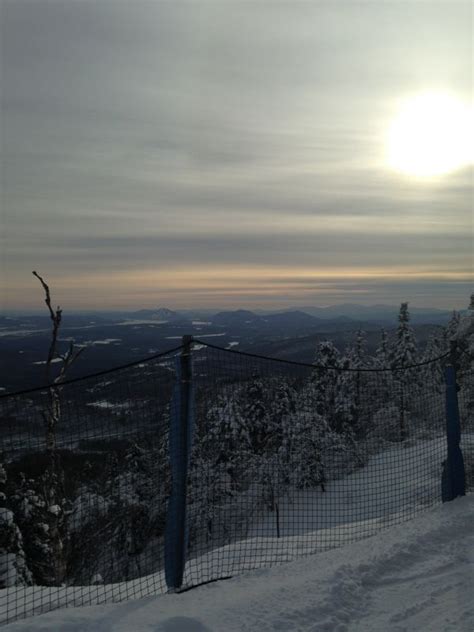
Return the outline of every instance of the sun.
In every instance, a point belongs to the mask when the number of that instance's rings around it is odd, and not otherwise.
[[[447,93],[423,93],[406,100],[389,128],[387,143],[387,159],[389,166],[397,171],[416,177],[427,178],[447,174],[472,163],[473,153],[473,130],[472,111],[459,100]]]

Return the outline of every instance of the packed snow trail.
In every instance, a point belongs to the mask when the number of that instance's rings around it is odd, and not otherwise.
[[[363,541],[274,568],[257,570],[229,580],[203,586],[179,595],[166,595],[107,605],[60,610],[9,625],[3,629],[13,632],[214,632],[415,632],[472,632],[474,625],[474,495],[469,495],[428,512],[402,525],[398,525]]]

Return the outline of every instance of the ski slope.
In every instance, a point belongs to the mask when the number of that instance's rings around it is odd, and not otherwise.
[[[18,632],[212,632],[280,631],[287,632],[387,632],[472,632],[474,626],[474,494],[431,510],[406,523],[395,526],[362,541],[273,568],[256,570],[231,579],[206,585],[178,595],[162,595],[115,604],[58,610],[6,626],[2,629]]]

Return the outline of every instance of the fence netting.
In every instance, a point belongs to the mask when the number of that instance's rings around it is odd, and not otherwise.
[[[299,556],[323,551],[370,536],[385,527],[402,522],[441,501],[440,483],[446,452],[446,424],[442,361],[400,371],[381,371],[316,368],[225,351],[205,345],[193,358],[194,381],[196,385],[196,407],[193,448],[189,473],[188,503],[189,521],[188,559],[185,580],[188,585],[232,575],[239,572],[292,560]]]
[[[168,449],[169,418],[173,413],[172,391],[175,381],[176,351],[99,376],[72,381],[53,389],[37,389],[28,393],[0,399],[0,418],[2,437],[0,481],[4,507],[1,511],[0,574],[4,590],[0,590],[0,622],[4,623],[67,605],[88,605],[145,596],[166,591],[163,573],[164,530],[170,484]]]
[[[446,454],[446,420],[444,372],[445,357],[410,368],[387,370],[345,366],[314,366],[254,356],[195,341],[192,346],[191,367],[194,398],[191,447],[186,486],[187,529],[183,536],[187,550],[182,589],[261,567],[273,565],[356,541],[409,519],[441,501],[441,481]],[[180,413],[176,397],[177,367],[182,348],[122,369],[23,394],[0,398],[2,441],[0,480],[2,491],[0,558],[0,623],[61,607],[118,601],[166,592],[165,567],[165,537],[169,499],[172,487],[169,446],[170,429]],[[474,486],[474,378],[470,363],[459,369],[459,406],[468,486]]]
[[[463,353],[459,359],[457,375],[457,380],[459,389],[458,396],[460,414],[461,436],[461,441],[460,445],[464,458],[464,465],[467,491],[474,491],[474,358],[467,353]]]

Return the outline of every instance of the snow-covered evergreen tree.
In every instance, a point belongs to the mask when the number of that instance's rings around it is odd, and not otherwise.
[[[7,480],[7,473],[2,463],[0,463],[0,589],[15,586],[24,586],[32,584],[32,575],[27,565],[25,553],[23,545],[23,538],[16,521],[14,513],[8,506],[7,490],[6,486]]]
[[[292,416],[292,424],[289,429],[291,450],[289,456],[289,470],[290,480],[293,486],[300,489],[316,487],[320,486],[324,492],[327,481],[327,475],[325,462],[328,457],[328,449],[334,445],[336,433],[330,429],[329,425],[323,417],[310,411],[300,410]]]
[[[224,468],[234,483],[238,485],[239,473],[247,461],[252,450],[249,426],[256,419],[252,416],[250,420],[244,416],[241,405],[237,400],[234,392],[229,391],[218,396],[215,403],[211,406],[207,414],[205,433],[202,438],[203,446],[203,456],[216,465]],[[258,406],[251,411],[257,410],[259,415],[262,409]]]
[[[395,343],[392,349],[391,358],[391,364],[392,368],[398,368],[416,364],[418,360],[418,351],[417,344],[414,332],[409,323],[410,317],[408,306],[408,302],[401,303],[398,319],[399,323],[396,332],[396,336]]]
[[[464,370],[474,369],[474,292],[470,298],[470,303],[466,314],[460,319],[456,333],[454,338],[461,356],[460,357],[460,361]]]
[[[391,357],[388,335],[385,329],[381,328],[380,341],[379,345],[376,350],[375,355],[375,368],[388,368],[390,365],[390,355]]]
[[[37,479],[27,478],[20,473],[20,480],[15,485],[15,489],[11,495],[10,502],[19,528],[23,537],[23,546],[28,566],[31,571],[34,583],[45,586],[51,586],[58,585],[58,576],[65,577],[65,568],[58,568],[58,558],[55,545],[58,540],[54,531],[57,527],[61,529],[61,542],[66,542],[65,511],[65,502],[60,504],[50,504],[48,495],[49,483],[44,481],[44,475]],[[65,556],[61,554],[59,560],[64,560]]]
[[[416,338],[413,330],[409,323],[410,319],[407,302],[401,303],[398,319],[399,323],[396,333],[395,343],[392,349],[391,366],[395,371],[393,375],[393,383],[396,393],[396,404],[400,412],[399,424],[401,441],[407,438],[408,432],[410,411],[417,398],[420,384],[420,377],[419,372],[415,369],[409,369],[403,368],[416,364],[419,359]]]
[[[267,403],[267,396],[266,387],[261,379],[255,378],[242,390],[242,414],[246,424],[252,453],[262,455],[269,451],[274,443],[274,436],[272,432],[272,421],[270,418]]]
[[[153,436],[146,442],[132,443],[123,453],[110,452],[98,476],[89,476],[85,470],[82,477],[83,482],[72,505],[69,520],[70,539],[69,578],[74,583],[90,583],[93,576],[99,574],[106,583],[134,578],[153,570],[149,565],[156,556],[156,552],[150,552],[147,548],[155,546],[164,533],[167,503],[170,487],[170,477],[169,468],[162,468],[166,460],[161,456],[162,441]]]
[[[363,381],[362,374],[356,369],[362,369],[367,367],[367,355],[365,334],[359,329],[353,346],[349,347],[341,361],[341,371],[338,377],[338,386],[335,401],[335,411],[337,419],[337,425],[340,430],[350,433],[354,437],[360,437],[364,432],[364,428],[365,410],[363,410]]]
[[[425,388],[427,391],[431,390],[437,393],[442,393],[444,390],[444,377],[443,364],[441,360],[437,360],[428,364],[424,365],[423,370],[425,377]],[[434,333],[430,336],[422,357],[422,362],[427,362],[435,359],[441,356],[444,352],[440,338]]]
[[[278,384],[270,405],[270,416],[272,420],[272,431],[274,435],[273,445],[275,454],[277,454],[281,464],[281,471],[285,480],[288,480],[290,465],[290,453],[292,449],[292,440],[291,429],[293,422],[293,416],[297,409],[298,399],[297,391],[284,380],[280,380]]]
[[[315,364],[319,367],[312,372],[310,381],[314,390],[315,398],[315,407],[317,414],[324,418],[333,428],[337,424],[336,411],[336,402],[338,391],[338,378],[340,373],[341,363],[341,354],[331,341],[327,340],[319,342],[316,353]]]
[[[470,303],[467,312],[460,320],[455,339],[457,354],[457,382],[460,387],[459,398],[461,413],[461,421],[464,427],[472,427],[474,416],[474,292],[470,298]]]
[[[394,393],[392,377],[391,371],[385,370],[390,368],[391,358],[392,355],[390,341],[386,330],[382,328],[380,334],[380,342],[375,352],[372,367],[378,370],[367,375],[368,391],[371,395],[370,405],[372,414],[379,409],[387,406],[393,397]]]
[[[189,474],[188,507],[189,540],[193,545],[199,538],[204,539],[207,545],[211,541],[216,544],[226,543],[226,538],[231,532],[231,526],[227,524],[225,512],[223,508],[231,497],[237,494],[236,487],[231,478],[232,469],[227,462],[214,460],[203,455],[203,444],[198,441],[194,446]]]
[[[449,341],[453,340],[456,336],[459,327],[460,321],[460,313],[455,310],[453,310],[451,317],[446,327],[446,338],[449,345]]]

